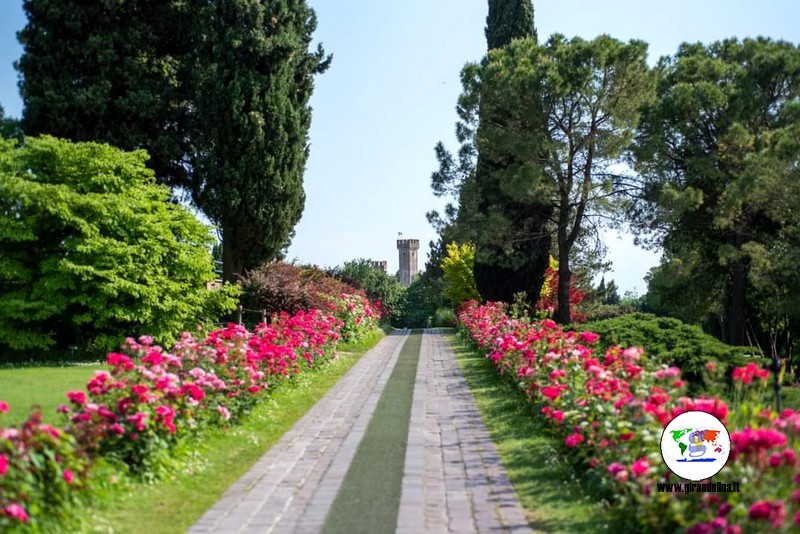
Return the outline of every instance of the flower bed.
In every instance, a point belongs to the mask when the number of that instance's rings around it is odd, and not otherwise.
[[[800,522],[800,475],[797,462],[800,427],[800,414],[789,409],[778,414],[759,405],[758,399],[770,374],[753,363],[735,370],[732,403],[717,397],[687,398],[678,367],[659,368],[649,361],[641,348],[610,347],[604,354],[595,354],[592,347],[600,336],[591,332],[565,332],[550,320],[534,323],[508,318],[504,305],[496,304],[481,306],[470,302],[459,314],[462,330],[478,349],[484,352],[502,374],[516,383],[564,442],[564,453],[598,479],[611,496],[621,517],[631,529],[668,533],[682,528],[691,533],[774,531],[797,529]],[[662,459],[659,444],[665,425],[674,417],[691,409],[711,413],[724,422],[731,433],[731,453],[727,464],[713,480],[726,483],[741,482],[741,493],[700,493],[678,494],[656,492],[658,483],[684,482],[669,471]],[[708,371],[714,373],[714,363],[709,361]]]
[[[233,425],[274,387],[337,356],[334,350],[346,323],[332,314],[311,310],[274,315],[270,323],[262,323],[251,333],[242,326],[233,324],[199,338],[186,333],[169,352],[155,345],[149,336],[128,339],[119,352],[107,354],[108,371],[97,371],[84,390],[66,393],[69,403],[58,408],[68,420],[64,430],[41,424],[41,415],[36,413],[20,428],[0,428],[0,531],[27,529],[46,531],[47,527],[75,521],[75,505],[86,499],[91,467],[97,458],[136,478],[151,479],[166,475],[175,469],[175,451],[191,449],[192,438],[197,438],[204,429]],[[371,317],[360,322],[349,317],[351,339],[361,339],[373,325]],[[8,411],[8,406],[0,400],[0,412]],[[363,312],[363,306],[353,306],[352,312]]]

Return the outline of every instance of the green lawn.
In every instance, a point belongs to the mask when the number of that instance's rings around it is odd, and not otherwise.
[[[87,382],[93,375],[94,371],[102,368],[101,364],[66,367],[35,367],[8,369],[0,369],[0,399],[9,403],[10,409],[0,421],[0,426],[10,426],[19,424],[26,419],[32,406],[37,405],[41,406],[45,421],[53,424],[62,422],[56,411],[57,405],[69,403],[64,395],[67,391],[84,389]]]
[[[188,464],[187,468],[170,479],[153,484],[122,482],[104,492],[88,513],[93,532],[136,533],[146,532],[152,534],[184,532],[240,477],[298,420],[354,365],[363,354],[383,337],[382,332],[358,345],[340,346],[341,358],[313,373],[302,374],[295,386],[277,388],[267,401],[258,406],[242,425],[231,429],[213,432],[204,437],[201,450]]]
[[[560,444],[530,412],[531,408],[519,391],[499,377],[488,359],[470,350],[457,339],[455,335],[450,335],[449,340],[453,347],[462,370],[469,384],[482,418],[486,424],[533,529],[546,532],[598,532],[615,530],[609,510],[600,504],[600,498],[589,493],[572,468],[559,455]]]

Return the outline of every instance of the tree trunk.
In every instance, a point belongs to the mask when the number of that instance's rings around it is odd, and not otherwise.
[[[557,308],[555,318],[558,323],[565,325],[571,323],[571,313],[569,297],[570,292],[571,274],[569,264],[569,247],[559,245],[559,251]]]
[[[244,257],[242,245],[238,241],[240,236],[233,226],[223,223],[223,238],[222,245],[223,267],[223,281],[234,283],[243,275],[244,265]]]
[[[745,326],[747,275],[745,261],[744,259],[737,259],[731,265],[731,297],[729,311],[729,330],[727,343],[739,346],[744,344],[745,334]]]

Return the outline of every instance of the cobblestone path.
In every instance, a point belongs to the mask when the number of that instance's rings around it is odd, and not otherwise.
[[[435,331],[425,331],[416,378],[396,531],[404,533],[443,532],[529,532],[528,523],[509,482],[445,336]],[[330,509],[408,335],[408,331],[395,331],[372,349],[273,447],[190,529],[190,533],[315,533],[321,530]]]

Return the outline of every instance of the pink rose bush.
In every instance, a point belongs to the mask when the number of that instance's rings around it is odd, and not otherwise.
[[[683,529],[689,532],[797,531],[800,527],[800,466],[798,460],[800,413],[788,409],[776,414],[759,403],[770,373],[752,363],[733,371],[732,403],[714,396],[688,398],[679,368],[660,366],[649,360],[642,348],[611,347],[604,353],[595,353],[592,347],[599,337],[591,332],[565,332],[552,321],[533,322],[509,318],[504,304],[469,304],[458,314],[463,334],[476,348],[484,352],[500,373],[520,387],[564,443],[564,453],[589,470],[614,497],[615,509],[631,529],[666,533]],[[741,493],[658,493],[655,484],[685,482],[670,472],[660,455],[660,440],[664,428],[673,417],[690,410],[710,412],[725,423],[731,434],[731,453],[727,465],[712,481],[723,483],[741,482]]]
[[[269,323],[260,323],[252,333],[236,323],[200,336],[185,333],[170,351],[161,348],[148,336],[127,339],[119,351],[107,354],[108,370],[97,371],[84,390],[66,392],[66,403],[58,408],[67,422],[62,430],[41,423],[41,415],[36,413],[20,428],[0,428],[0,532],[22,528],[45,531],[49,520],[59,524],[79,520],[71,515],[74,505],[85,497],[90,469],[96,459],[103,458],[105,463],[138,478],[153,479],[166,475],[174,468],[176,451],[191,449],[193,441],[207,429],[234,425],[273,389],[336,358],[335,346],[343,336],[343,329],[349,321],[351,339],[362,339],[377,323],[377,317],[368,303],[341,297],[332,313],[314,310],[275,314]],[[0,414],[8,410],[7,404],[0,400]],[[351,314],[365,314],[361,320]]]
[[[57,530],[61,524],[75,520],[72,516],[75,505],[83,501],[86,478],[90,463],[88,458],[81,451],[72,435],[54,427],[43,423],[41,414],[35,411],[19,428],[0,428],[0,532],[9,532],[31,530],[44,532]],[[33,510],[47,511],[46,516],[35,517]],[[0,413],[7,412],[7,403],[0,401]]]
[[[368,333],[379,327],[381,317],[379,309],[373,306],[363,294],[357,293],[342,293],[337,296],[329,296],[328,308],[331,314],[342,322],[341,335],[343,340],[349,342],[356,342],[362,339]]]

